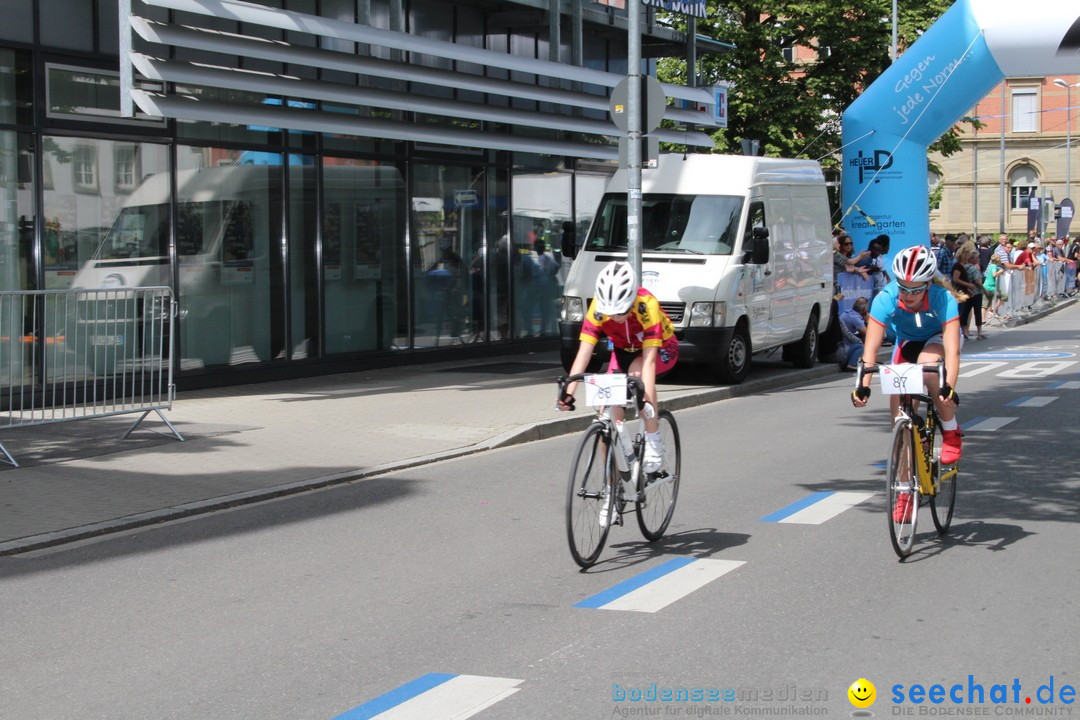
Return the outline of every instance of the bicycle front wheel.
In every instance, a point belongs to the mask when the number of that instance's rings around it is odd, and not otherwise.
[[[902,559],[910,555],[914,542],[919,500],[918,493],[917,473],[913,441],[914,429],[909,420],[898,420],[894,425],[891,453],[888,460],[886,486],[887,505],[886,510],[891,543],[898,557]]]
[[[662,537],[672,518],[677,498],[681,473],[681,448],[678,428],[672,413],[666,410],[661,410],[658,417],[659,426],[663,447],[663,460],[660,471],[651,474],[639,473],[638,484],[637,518],[640,529],[644,537],[652,543]]]
[[[958,470],[957,466],[943,467],[935,461],[935,482],[936,490],[935,495],[930,498],[931,515],[936,529],[941,536],[946,534],[950,526],[954,508],[956,493],[956,484],[958,477]]]
[[[610,498],[615,476],[614,458],[602,424],[597,423],[590,426],[581,437],[572,464],[566,498],[566,530],[571,554],[576,563],[583,568],[591,567],[599,556],[605,544],[610,524],[601,514],[604,504]]]

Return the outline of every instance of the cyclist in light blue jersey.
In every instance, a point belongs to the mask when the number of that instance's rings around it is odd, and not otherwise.
[[[945,465],[955,464],[962,456],[962,443],[956,413],[959,400],[955,387],[959,372],[961,342],[958,301],[947,288],[933,282],[937,273],[937,263],[932,252],[924,246],[912,246],[899,252],[893,262],[893,281],[882,290],[872,303],[864,347],[863,361],[867,366],[876,364],[877,354],[886,336],[895,337],[895,348],[890,362],[933,363],[942,358],[945,362],[945,383],[940,389],[936,378],[927,377],[928,394],[935,398],[934,404],[940,418],[943,437],[940,460]],[[862,387],[853,390],[852,401],[856,407],[864,407],[869,399],[871,375],[865,375]],[[890,397],[890,407],[895,418],[899,405],[899,397],[894,395]]]

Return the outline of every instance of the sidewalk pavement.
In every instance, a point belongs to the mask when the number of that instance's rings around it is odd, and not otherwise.
[[[126,441],[120,437],[139,416],[128,415],[3,430],[0,439],[21,466],[0,468],[0,554],[12,554],[363,478],[457,456],[578,431],[588,423],[593,413],[584,408],[571,413],[555,410],[556,380],[563,372],[556,351],[400,367],[304,379],[179,393],[166,417],[186,439],[180,443],[153,412]],[[661,386],[661,404],[674,410],[839,373],[833,363],[798,372],[778,359],[756,363],[749,380],[736,387],[710,385],[704,372],[688,369]]]
[[[180,443],[154,413],[126,440],[120,437],[138,416],[130,415],[91,419],[35,427],[4,429],[0,438],[21,466],[0,468],[0,555],[14,554],[350,481],[439,460],[583,430],[593,414],[584,408],[570,414],[555,410],[556,378],[563,374],[556,351],[416,365],[287,381],[179,393],[167,418],[186,439]],[[795,370],[776,353],[756,358],[749,378],[739,386],[714,386],[702,368],[680,368],[660,385],[661,405],[676,410],[820,379],[842,377],[834,363],[820,363],[810,370]],[[1027,321],[1076,302],[1072,299],[1020,321]]]

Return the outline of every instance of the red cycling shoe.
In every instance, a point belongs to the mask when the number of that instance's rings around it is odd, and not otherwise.
[[[942,430],[943,437],[940,458],[941,465],[951,465],[956,463],[962,456],[962,436],[959,430]]]

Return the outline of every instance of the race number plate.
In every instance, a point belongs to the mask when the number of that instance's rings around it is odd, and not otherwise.
[[[883,365],[879,373],[882,393],[886,395],[915,394],[924,394],[923,369],[921,365],[908,363]]]
[[[626,374],[590,374],[585,376],[584,380],[586,405],[591,406],[618,406],[627,404]]]

